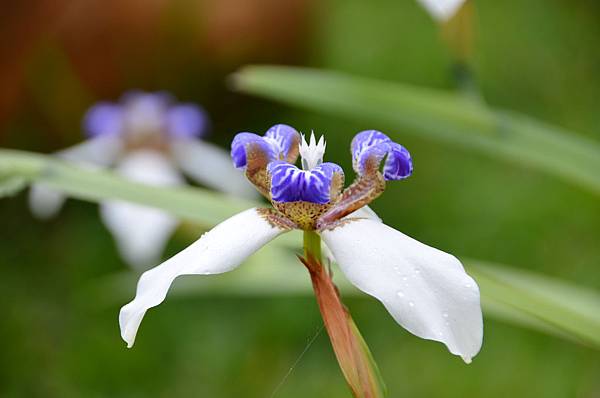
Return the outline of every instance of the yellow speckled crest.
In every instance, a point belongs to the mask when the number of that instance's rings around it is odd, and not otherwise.
[[[286,217],[297,225],[298,228],[305,230],[315,230],[315,225],[320,216],[328,210],[331,205],[330,203],[324,204],[313,203],[304,201],[296,201],[294,202],[272,202],[273,206]]]

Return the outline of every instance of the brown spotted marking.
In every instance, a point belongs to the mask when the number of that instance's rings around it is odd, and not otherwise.
[[[322,214],[324,214],[331,205],[329,204],[321,204],[303,201],[295,201],[293,202],[272,202],[273,206],[286,217],[298,226],[298,228],[305,230],[314,230],[316,222]]]

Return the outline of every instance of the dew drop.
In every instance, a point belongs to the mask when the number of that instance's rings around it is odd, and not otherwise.
[[[402,280],[406,282],[408,279],[408,277],[407,276],[403,276],[402,279]]]
[[[439,331],[438,334],[439,337],[443,337],[444,335],[442,331]]]
[[[403,298],[405,296],[403,292],[402,291],[398,291],[396,294],[399,298]]]
[[[414,274],[418,274],[416,275],[420,274],[420,269],[419,268],[415,268],[414,272],[416,273]]]
[[[445,312],[442,314],[444,318],[448,318],[448,316],[449,316],[447,312]]]
[[[464,285],[464,287],[469,289],[472,288],[472,284],[468,283]]]
[[[408,301],[410,302],[408,303],[410,307],[414,307],[415,305],[416,304],[412,301]]]

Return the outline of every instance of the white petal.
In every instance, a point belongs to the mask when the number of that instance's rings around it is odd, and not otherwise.
[[[170,286],[175,278],[181,275],[200,274],[218,274],[232,270],[238,266],[248,257],[264,245],[287,230],[274,227],[259,214],[256,208],[252,208],[236,215],[219,224],[187,248],[162,264],[144,273],[139,280],[135,299],[122,308],[119,317],[122,338],[126,341],[129,348],[133,345],[138,328],[145,313],[149,308],[159,305],[165,298]]]
[[[127,263],[137,268],[145,268],[158,262],[168,239],[178,224],[178,220],[162,210],[118,200],[109,200],[101,203],[100,209],[102,219],[115,238],[120,253]],[[161,153],[147,150],[134,152],[128,155],[118,164],[116,171],[126,178],[134,181],[156,186],[175,186],[184,184],[183,179],[170,162]]]
[[[56,153],[57,156],[63,159],[88,168],[106,167],[113,163],[119,154],[122,148],[122,144],[121,140],[114,136],[103,136],[84,141],[84,142]],[[47,219],[53,217],[61,208],[66,198],[62,193],[43,184],[33,184],[29,194],[29,205],[32,212],[35,216],[41,219]]]
[[[453,256],[419,242],[384,224],[371,220],[362,219],[353,221],[329,231],[321,232],[322,237],[335,256],[341,269],[351,282],[363,291],[380,300],[398,323],[417,336],[443,342],[453,354],[459,355],[468,363],[479,351],[482,343],[483,327],[478,285],[464,270],[460,262]]]
[[[466,0],[418,0],[421,4],[436,20],[441,21],[446,21],[450,19],[458,10]]]
[[[345,217],[346,218],[363,218],[370,219],[374,221],[382,222],[382,219],[368,206],[363,206],[363,207],[357,210]]]
[[[31,211],[36,218],[45,220],[55,216],[62,206],[66,198],[62,193],[43,184],[33,184],[30,189],[28,198]]]
[[[171,146],[174,159],[178,162],[183,171],[196,181],[208,187],[213,188],[232,195],[241,196],[248,198],[256,198],[258,195],[256,190],[246,179],[243,173],[238,170],[234,167],[229,153],[219,147],[203,141],[192,139],[177,139],[173,141]]]
[[[373,221],[382,222],[382,219],[367,205],[355,211],[344,217],[345,219],[352,218],[363,218],[373,220]],[[333,254],[326,244],[326,243],[322,241],[322,255],[331,263],[337,263]]]
[[[123,144],[121,139],[118,136],[112,135],[101,136],[90,139],[79,144],[56,153],[56,155],[65,160],[79,164],[86,165],[106,167],[112,164],[117,158],[121,152]]]

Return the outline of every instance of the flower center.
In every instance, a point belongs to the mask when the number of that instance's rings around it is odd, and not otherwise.
[[[303,134],[302,139],[300,144],[299,151],[301,156],[302,168],[305,170],[310,170],[316,167],[322,163],[326,147],[326,143],[323,136],[321,136],[317,144],[317,142],[313,132],[312,131],[308,144]]]

